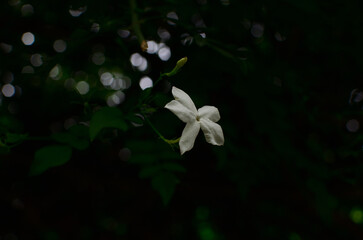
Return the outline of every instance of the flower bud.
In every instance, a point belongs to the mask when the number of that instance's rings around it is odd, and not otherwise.
[[[176,64],[176,65],[172,71],[168,73],[165,73],[166,76],[170,77],[178,73],[183,66],[184,66],[187,61],[187,57],[183,57],[185,58],[181,58]]]

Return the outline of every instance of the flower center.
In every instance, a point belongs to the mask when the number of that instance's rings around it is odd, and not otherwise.
[[[198,114],[196,117],[197,122],[198,121],[200,121],[200,118]]]

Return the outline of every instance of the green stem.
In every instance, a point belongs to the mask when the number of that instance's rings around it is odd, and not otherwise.
[[[153,87],[157,85],[158,83],[159,82],[160,82],[165,75],[165,73],[161,73],[159,76],[159,77],[155,82],[153,85]]]
[[[144,40],[145,40],[143,35],[141,31],[140,24],[140,22],[138,18],[137,11],[137,7],[136,0],[130,0],[131,16],[132,23],[132,27],[138,40],[140,44],[141,45]]]
[[[144,115],[144,118],[149,125],[161,139],[164,141],[166,140],[162,134],[157,130],[147,117]]]
[[[154,131],[162,140],[170,145],[178,143],[180,140],[180,138],[176,139],[172,139],[170,140],[165,138],[155,127],[145,115],[144,114],[144,118],[148,124]]]

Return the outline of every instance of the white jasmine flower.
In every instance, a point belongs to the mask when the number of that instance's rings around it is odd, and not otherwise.
[[[186,123],[186,125],[183,131],[179,143],[181,155],[193,148],[195,140],[201,127],[204,134],[206,141],[211,144],[220,146],[224,144],[224,137],[222,129],[220,125],[216,123],[220,119],[220,115],[218,109],[213,106],[205,106],[197,110],[193,102],[189,96],[183,91],[175,87],[172,88],[172,93],[175,99],[164,106],[171,111],[182,121]]]

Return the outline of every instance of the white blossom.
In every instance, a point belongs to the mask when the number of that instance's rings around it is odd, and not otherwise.
[[[195,140],[201,128],[203,132],[206,140],[206,141],[211,144],[220,146],[224,144],[224,137],[222,129],[220,125],[216,123],[220,119],[220,115],[218,109],[213,106],[205,106],[197,110],[193,102],[189,96],[183,91],[175,87],[172,88],[172,93],[175,99],[164,106],[171,111],[182,121],[186,124],[179,142],[180,149],[181,155],[193,148]]]

